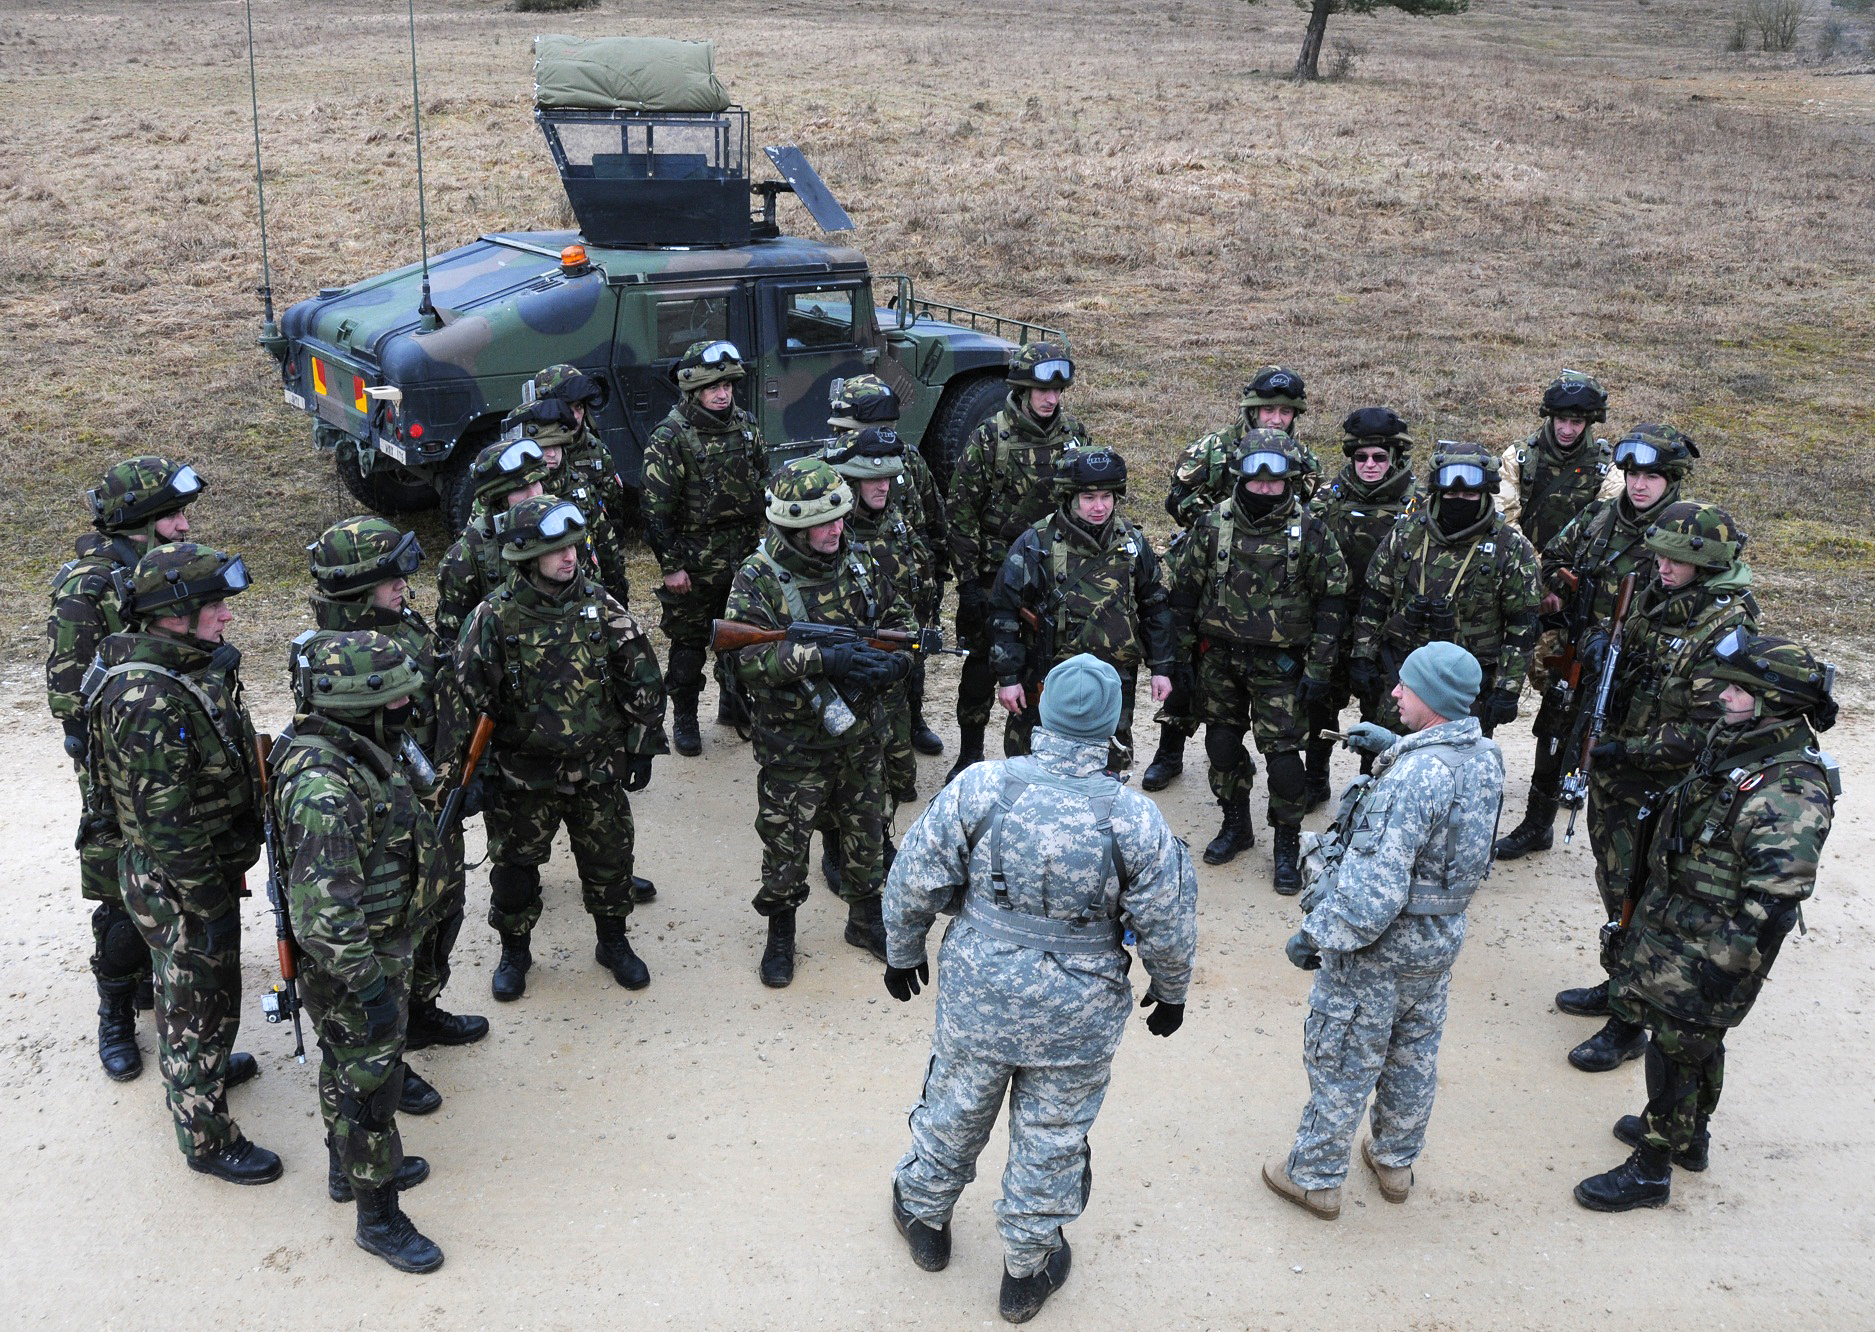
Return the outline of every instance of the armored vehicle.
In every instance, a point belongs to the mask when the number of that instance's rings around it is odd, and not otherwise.
[[[290,307],[263,344],[279,361],[286,402],[312,417],[314,446],[334,453],[340,479],[365,506],[388,513],[444,503],[451,525],[467,519],[469,463],[522,398],[522,387],[542,366],[570,362],[595,380],[606,394],[596,424],[628,486],[637,488],[648,435],[678,398],[671,367],[690,343],[721,339],[737,344],[752,370],[736,387],[739,404],[757,417],[778,461],[808,450],[826,436],[830,391],[848,376],[870,371],[886,380],[904,402],[900,428],[945,478],[968,433],[1002,403],[1004,370],[1019,343],[1063,335],[1040,325],[922,299],[906,275],[875,276],[857,249],[780,233],[776,197],[794,193],[827,232],[844,231],[853,224],[792,146],[764,150],[784,179],[751,181],[748,112],[732,104],[715,77],[708,43],[542,37],[537,42],[535,114],[579,225],[577,231],[491,232],[423,262],[324,290]]]

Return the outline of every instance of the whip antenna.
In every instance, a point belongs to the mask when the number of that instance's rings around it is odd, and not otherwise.
[[[258,119],[257,85],[252,20],[252,0],[246,0],[245,6],[250,79],[250,98],[253,129],[263,280],[257,292],[263,303],[263,328],[260,341],[265,346],[279,341],[279,332],[274,313],[267,242],[265,204]]]
[[[431,298],[427,248],[427,219],[426,215],[420,104],[414,19],[414,0],[408,0],[408,8],[417,171],[418,176],[420,239],[422,262],[422,294],[418,312],[432,328],[437,317]]]

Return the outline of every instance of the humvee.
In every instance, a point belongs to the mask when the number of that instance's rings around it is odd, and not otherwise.
[[[671,367],[693,341],[723,339],[741,348],[750,371],[736,388],[779,460],[808,451],[826,436],[830,391],[845,377],[871,371],[890,383],[904,403],[899,429],[945,480],[970,431],[1002,403],[1005,368],[1020,343],[1063,335],[1036,324],[921,298],[907,275],[874,275],[859,250],[780,232],[777,196],[794,193],[829,233],[853,224],[792,146],[764,150],[784,179],[751,181],[748,112],[721,97],[702,109],[619,109],[618,98],[576,96],[543,105],[545,46],[538,60],[536,116],[578,224],[577,231],[491,232],[423,262],[321,291],[289,308],[261,342],[279,361],[286,403],[312,417],[314,447],[333,453],[341,482],[367,507],[385,514],[443,504],[447,523],[460,527],[469,511],[468,465],[522,398],[522,386],[544,365],[571,362],[604,389],[597,425],[628,488],[638,489],[649,434],[678,398]]]

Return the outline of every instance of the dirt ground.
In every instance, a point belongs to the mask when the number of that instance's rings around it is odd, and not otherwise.
[[[479,872],[447,1005],[490,1015],[495,1029],[481,1045],[413,1057],[447,1099],[434,1117],[404,1121],[407,1145],[434,1163],[407,1209],[449,1256],[435,1276],[401,1277],[351,1245],[353,1210],[327,1201],[311,1067],[292,1062],[288,1034],[261,1021],[257,996],[273,978],[271,924],[259,899],[245,909],[243,1039],[264,1075],[232,1098],[241,1127],[288,1162],[277,1185],[243,1190],[188,1173],[175,1150],[144,1018],[145,1075],[127,1086],[106,1081],[95,1060],[87,929],[69,844],[76,793],[33,675],[15,667],[0,679],[0,742],[12,760],[0,792],[0,879],[12,893],[0,963],[7,1028],[0,1070],[0,1169],[9,1180],[0,1279],[16,1327],[269,1327],[557,1328],[590,1325],[723,1329],[995,1326],[1000,1257],[991,1208],[1005,1144],[999,1133],[957,1214],[953,1265],[937,1276],[913,1268],[888,1218],[888,1181],[927,1054],[931,999],[891,1003],[872,960],[841,942],[838,903],[820,889],[804,912],[800,975],[785,993],[758,984],[752,763],[725,730],[707,727],[704,757],[663,761],[638,810],[640,867],[661,889],[632,927],[654,983],[632,996],[597,968],[564,841],[546,872],[548,906],[527,998],[497,1009],[486,992],[495,951]],[[1738,1034],[1708,1174],[1677,1174],[1669,1208],[1609,1218],[1576,1207],[1570,1185],[1623,1157],[1608,1127],[1642,1100],[1639,1064],[1595,1078],[1568,1068],[1563,1052],[1593,1028],[1552,1010],[1553,990],[1592,978],[1595,914],[1585,842],[1498,870],[1479,899],[1454,983],[1437,1109],[1410,1203],[1389,1207],[1356,1165],[1340,1221],[1327,1225],[1275,1200],[1257,1179],[1259,1162],[1286,1147],[1306,1092],[1299,1056],[1305,978],[1280,953],[1298,910],[1269,891],[1267,838],[1233,867],[1201,868],[1200,959],[1185,1029],[1163,1042],[1133,1024],[1095,1133],[1097,1186],[1073,1238],[1075,1271],[1039,1323],[1076,1328],[1578,1328],[1616,1317],[1647,1327],[1868,1326],[1875,1322],[1869,1044],[1875,902],[1847,869],[1872,852],[1867,713],[1829,735],[1848,782],[1815,901],[1751,1020]],[[1196,768],[1159,800],[1178,829],[1202,843],[1215,817]],[[1513,798],[1520,801],[1531,748],[1525,731],[1510,738]],[[254,704],[263,723],[284,721],[284,699],[263,693]],[[949,760],[930,759],[922,785],[935,788]]]

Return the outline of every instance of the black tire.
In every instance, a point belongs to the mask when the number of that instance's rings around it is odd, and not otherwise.
[[[440,495],[444,523],[453,537],[467,528],[474,500],[473,487],[470,476],[471,465],[482,449],[495,440],[499,432],[499,424],[493,421],[466,430],[437,474],[437,488]]]
[[[356,445],[348,439],[340,444],[334,455],[338,477],[348,492],[373,512],[386,515],[424,510],[438,505],[438,493],[428,478],[409,471],[380,455],[369,474],[360,471]]]
[[[978,425],[992,416],[1004,403],[1008,390],[1003,378],[994,374],[981,374],[948,386],[921,445],[921,450],[934,473],[941,489],[948,492],[952,472],[962,457],[968,438]]]

